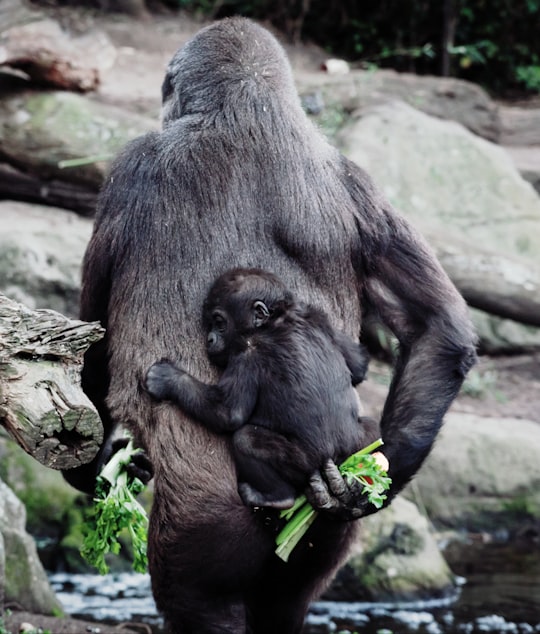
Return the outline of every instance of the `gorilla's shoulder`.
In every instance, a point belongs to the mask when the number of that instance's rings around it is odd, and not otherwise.
[[[114,180],[117,184],[126,182],[133,183],[138,178],[143,178],[148,177],[154,168],[159,162],[157,158],[159,154],[160,142],[160,132],[154,131],[135,138],[127,143],[112,162],[109,174],[109,178]]]
[[[160,144],[161,131],[152,131],[139,136],[129,141],[124,147],[118,155],[116,161],[121,161],[139,156],[144,157],[153,152],[156,152]]]

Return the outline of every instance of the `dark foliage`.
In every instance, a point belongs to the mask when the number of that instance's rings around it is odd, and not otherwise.
[[[518,2],[510,0],[373,0],[298,0],[291,2],[283,0],[166,0],[170,5],[203,12],[218,17],[238,14],[270,22],[293,40],[303,39],[316,42],[332,54],[366,66],[371,65],[422,74],[448,74],[480,83],[496,94],[513,94],[517,92],[540,92],[540,47],[538,43],[538,25],[540,21],[540,0],[525,0]]]

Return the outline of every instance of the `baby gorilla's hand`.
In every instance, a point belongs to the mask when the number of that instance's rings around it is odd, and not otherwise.
[[[153,364],[148,371],[145,378],[144,385],[145,390],[155,399],[159,401],[172,399],[175,392],[175,385],[184,373],[184,370],[180,368],[167,359],[163,359]]]

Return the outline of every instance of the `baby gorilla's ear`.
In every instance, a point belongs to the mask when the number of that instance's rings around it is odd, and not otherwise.
[[[261,326],[267,322],[270,316],[270,312],[268,308],[264,302],[260,300],[254,302],[252,308],[253,322],[253,326],[257,328]]]

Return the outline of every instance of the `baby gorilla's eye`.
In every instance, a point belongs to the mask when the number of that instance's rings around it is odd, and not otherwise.
[[[215,312],[212,316],[212,320],[213,328],[221,332],[225,330],[227,322],[225,317],[219,312]]]

